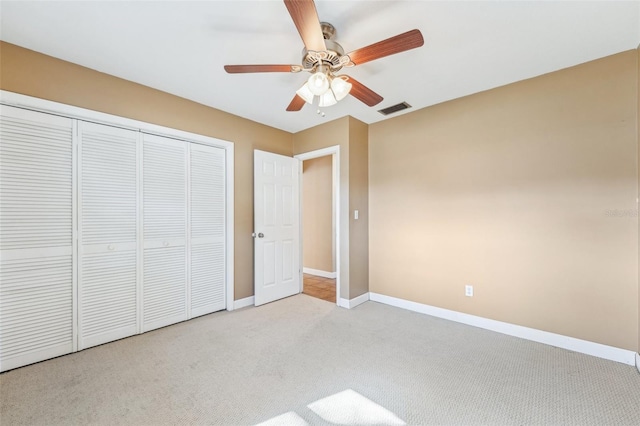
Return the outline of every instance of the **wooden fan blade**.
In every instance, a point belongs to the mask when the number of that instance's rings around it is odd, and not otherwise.
[[[312,51],[325,51],[326,49],[324,38],[321,28],[315,5],[313,0],[283,0],[286,6],[307,50]]]
[[[347,82],[353,84],[349,94],[353,96],[370,107],[376,105],[382,101],[383,97],[373,91],[356,80],[349,76]]]
[[[354,64],[357,65],[398,53],[423,46],[424,42],[423,36],[419,30],[415,29],[356,50],[347,55]]]
[[[273,72],[298,72],[295,67],[301,68],[299,66],[289,65],[225,65],[224,68],[227,73],[250,73]]]
[[[287,108],[286,111],[300,111],[304,105],[305,104],[305,100],[298,95],[296,94]]]

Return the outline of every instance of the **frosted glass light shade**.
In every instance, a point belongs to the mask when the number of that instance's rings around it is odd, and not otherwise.
[[[329,80],[327,76],[324,72],[319,71],[311,75],[308,80],[308,87],[313,94],[319,96],[323,95],[329,88],[330,84]]]
[[[314,95],[311,91],[308,86],[308,83],[305,83],[301,88],[296,91],[296,94],[306,101],[307,103],[312,104],[313,104]]]
[[[337,102],[336,98],[331,90],[327,90],[321,97],[320,95],[319,107],[326,107],[331,106],[336,104]]]
[[[352,84],[339,77],[337,77],[332,80],[331,84],[331,88],[334,94],[337,101],[339,101],[346,97],[352,88]]]

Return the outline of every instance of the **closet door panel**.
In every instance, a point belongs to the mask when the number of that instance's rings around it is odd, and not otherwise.
[[[186,248],[187,212],[187,146],[186,142],[145,134],[143,138],[143,230],[144,236],[143,269],[142,330],[146,331],[187,319],[187,252]]]
[[[190,301],[191,309],[191,317],[194,317],[225,309],[226,305],[225,300],[225,247],[224,243],[193,245],[191,249],[191,297]]]
[[[0,372],[74,351],[73,336],[74,251],[73,232],[74,211],[73,198],[74,189],[73,170],[73,123],[71,119],[0,105]]]
[[[138,330],[137,315],[137,267],[138,167],[137,148],[139,132],[79,121],[80,153],[79,167],[80,241],[79,309],[79,349],[85,348],[135,334]]]
[[[190,226],[191,233],[190,278],[191,287],[190,296],[190,307],[191,317],[207,314],[225,308],[225,213],[225,151],[219,148],[195,144],[190,144]]]
[[[2,283],[0,292],[2,319],[1,347],[2,355],[2,371],[72,352],[73,321],[72,254],[64,255],[10,260],[5,257],[2,261]]]
[[[186,283],[185,246],[180,247],[171,247],[145,250],[144,257],[144,302],[143,321],[144,331],[150,330],[186,320]]]
[[[186,236],[186,142],[144,134],[143,151],[143,177],[144,218],[143,222],[144,230],[145,247],[153,247],[159,242],[161,247],[166,247],[166,242],[175,245],[184,245]]]
[[[79,314],[80,324],[79,328],[80,332],[79,350],[136,334],[137,330],[137,304],[136,271],[137,255],[136,250],[112,253],[85,254],[81,257],[82,267],[80,287],[80,310]]]

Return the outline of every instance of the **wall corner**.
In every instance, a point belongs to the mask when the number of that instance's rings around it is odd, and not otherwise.
[[[349,116],[349,219],[350,257],[349,299],[353,299],[367,293],[369,289],[369,202],[368,193],[369,189],[368,170],[368,124]]]

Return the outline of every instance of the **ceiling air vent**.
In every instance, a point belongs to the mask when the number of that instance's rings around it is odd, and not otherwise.
[[[386,116],[412,107],[407,102],[403,102],[377,111]]]

